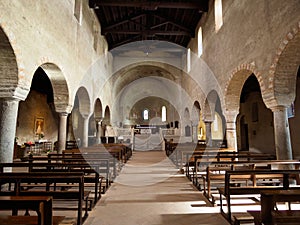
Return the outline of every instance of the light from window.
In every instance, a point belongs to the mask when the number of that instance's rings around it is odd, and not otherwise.
[[[217,114],[215,114],[215,118],[213,122],[213,127],[215,132],[218,131],[219,127],[218,124],[219,126],[219,118]]]
[[[198,57],[200,57],[202,55],[203,51],[202,35],[202,27],[199,27],[198,34]]]
[[[187,72],[189,73],[191,69],[191,50],[192,49],[188,48],[187,53]]]
[[[222,0],[215,0],[215,30],[217,31],[222,27],[223,23],[222,7]]]
[[[75,0],[74,13],[75,18],[76,18],[78,23],[81,25],[82,15],[82,0]]]
[[[162,106],[162,122],[166,122],[167,118],[165,117],[167,117],[166,112],[166,107],[164,106]]]
[[[149,120],[149,110],[147,109],[146,108],[143,112],[143,119],[145,120]]]

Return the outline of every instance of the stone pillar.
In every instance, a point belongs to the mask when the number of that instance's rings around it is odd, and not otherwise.
[[[67,123],[68,113],[64,112],[60,112],[62,113],[59,113],[60,123],[59,123],[58,140],[58,147],[57,151],[58,153],[62,153],[62,150],[65,150],[66,145],[67,127]]]
[[[206,135],[206,146],[211,147],[212,147],[212,134],[211,127],[212,121],[205,121]]]
[[[238,114],[238,111],[232,111],[225,113],[226,121],[226,136],[227,144],[228,148],[229,148],[233,149],[237,151],[237,142],[236,125],[236,118]]]
[[[278,106],[270,108],[273,111],[274,125],[275,144],[277,159],[280,160],[288,160],[293,159],[292,152],[292,150],[290,136],[289,124],[287,114],[287,107],[285,106]]]
[[[89,122],[89,118],[88,116],[86,117],[87,116],[83,117],[84,121],[83,122],[83,134],[82,147],[88,147],[88,130]]]
[[[14,145],[16,132],[16,128],[18,111],[19,100],[14,98],[3,98],[1,99],[0,100],[0,162],[3,163],[8,162],[13,162]]]
[[[103,118],[97,118],[95,119],[96,123],[96,132],[97,130],[96,135],[96,144],[100,144],[101,142],[101,137],[103,133],[102,124],[102,122]]]
[[[192,139],[193,143],[198,143],[198,121],[192,121]]]
[[[237,150],[237,146],[236,129],[236,124],[234,120],[234,122],[232,121],[227,121],[226,124],[226,137],[228,149],[229,148]]]

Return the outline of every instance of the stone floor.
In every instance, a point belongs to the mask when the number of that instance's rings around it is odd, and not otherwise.
[[[219,214],[219,207],[213,207],[208,204],[203,196],[191,183],[183,174],[179,174],[177,170],[165,155],[163,151],[151,151],[141,152],[135,151],[132,157],[123,168],[120,174],[109,189],[90,213],[88,218],[83,225],[185,225],[189,224],[216,225],[223,225],[230,224]]]

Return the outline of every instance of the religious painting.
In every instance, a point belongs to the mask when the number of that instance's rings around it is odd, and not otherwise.
[[[38,135],[44,134],[44,118],[42,117],[35,117],[35,121],[34,132],[37,136]]]

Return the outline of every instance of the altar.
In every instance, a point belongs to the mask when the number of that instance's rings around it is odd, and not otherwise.
[[[142,125],[138,125],[134,127],[135,131],[135,134],[154,134],[159,133],[160,127],[161,126],[156,126]]]

